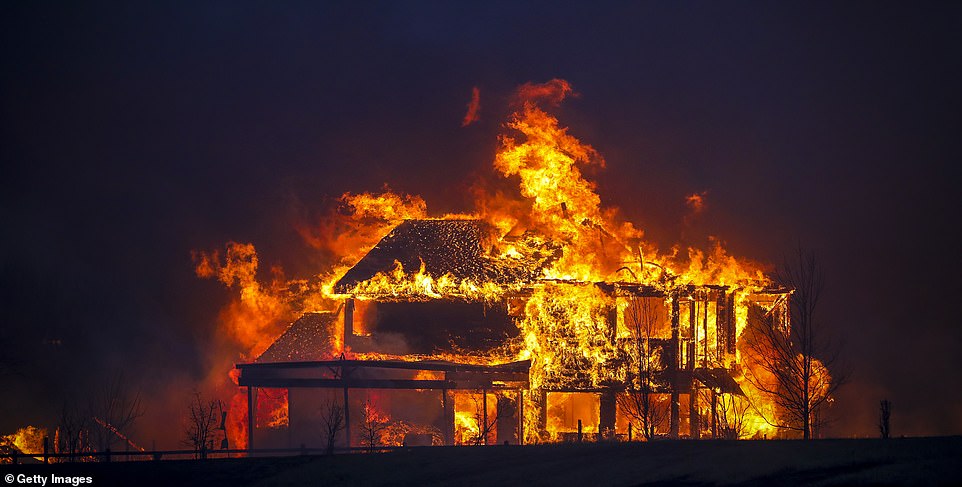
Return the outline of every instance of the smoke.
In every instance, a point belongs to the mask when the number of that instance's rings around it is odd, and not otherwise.
[[[465,127],[479,120],[480,102],[480,93],[479,88],[475,86],[472,89],[471,99],[467,106],[467,111],[460,126]]]

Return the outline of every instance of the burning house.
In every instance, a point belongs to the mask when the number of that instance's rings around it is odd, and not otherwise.
[[[665,253],[644,239],[644,233],[602,205],[593,183],[583,178],[578,165],[605,165],[598,152],[569,135],[556,119],[537,106],[539,96],[557,104],[571,88],[564,81],[556,80],[527,92],[509,123],[493,165],[504,176],[520,183],[517,196],[497,192],[481,199],[477,213],[429,218],[420,198],[364,194],[341,197],[356,225],[328,239],[351,243],[356,253],[320,285],[298,284],[282,298],[268,293],[253,280],[257,257],[248,257],[246,270],[234,270],[235,262],[203,257],[197,274],[216,275],[228,285],[240,281],[248,308],[274,311],[280,302],[293,313],[294,323],[231,373],[241,390],[232,403],[234,445],[253,447],[321,445],[320,425],[335,411],[344,418],[339,445],[396,444],[512,444],[621,438],[625,439],[747,437],[773,432],[765,414],[779,414],[746,377],[765,382],[764,371],[753,367],[743,344],[743,333],[758,317],[787,328],[787,290],[775,288],[756,264],[730,257],[716,240],[710,250],[675,247]]]
[[[255,444],[256,388],[288,389],[288,444],[317,444],[316,429],[325,401],[335,398],[345,404],[347,437],[351,437],[371,391],[393,403],[417,405],[406,421],[423,427],[405,429],[400,441],[433,444],[516,443],[627,436],[629,427],[641,438],[647,421],[650,433],[671,437],[721,437],[718,406],[719,396],[744,396],[738,381],[737,315],[747,316],[746,306],[784,306],[785,291],[759,288],[751,292],[725,285],[664,282],[658,285],[628,281],[589,282],[539,278],[550,257],[507,264],[483,247],[489,228],[480,220],[404,220],[335,283],[335,292],[343,298],[336,312],[308,313],[296,321],[254,363],[240,364],[239,384],[249,389],[249,444]],[[332,360],[327,352],[330,333],[339,332],[345,354]],[[410,431],[430,431],[425,438]],[[427,276],[445,276],[443,283]]]

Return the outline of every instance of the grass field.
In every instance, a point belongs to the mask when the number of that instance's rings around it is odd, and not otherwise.
[[[544,485],[577,485],[586,487],[652,485],[962,485],[962,437],[943,437],[882,440],[860,439],[804,441],[670,441],[623,444],[569,444],[534,446],[444,447],[413,448],[389,453],[212,460],[201,461],[117,462],[108,464],[0,465],[0,475],[43,476],[51,486],[50,476],[91,477],[93,485],[254,486],[463,485],[467,486]],[[9,485],[24,485],[15,481]]]

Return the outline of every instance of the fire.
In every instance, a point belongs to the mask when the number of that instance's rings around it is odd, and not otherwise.
[[[251,359],[269,346],[276,330],[278,320],[290,315],[291,311],[280,294],[283,284],[279,270],[275,270],[275,279],[266,286],[257,280],[257,272],[259,263],[255,248],[252,244],[229,242],[222,263],[219,252],[205,253],[193,253],[196,264],[195,272],[200,277],[206,278],[215,277],[229,287],[237,287],[240,298],[222,311],[221,320],[226,326],[226,332],[237,342],[244,345],[249,351]]]
[[[344,194],[337,201],[337,209],[314,223],[297,226],[305,241],[324,256],[330,266],[311,280],[286,280],[278,269],[267,284],[258,279],[258,258],[253,245],[230,242],[222,260],[219,252],[194,253],[197,276],[216,279],[238,291],[238,298],[221,312],[224,329],[245,351],[239,359],[253,361],[283,331],[283,327],[304,312],[324,310],[339,313],[345,298],[381,301],[424,301],[447,299],[491,303],[516,302],[519,337],[482,355],[451,352],[426,356],[357,352],[341,341],[339,330],[334,332],[325,356],[361,359],[445,360],[461,363],[494,364],[530,359],[529,386],[531,391],[596,390],[621,387],[645,388],[665,397],[664,364],[672,360],[690,370],[728,370],[741,392],[706,386],[715,399],[746,401],[753,407],[738,412],[747,437],[775,433],[765,418],[781,413],[744,379],[743,349],[734,347],[748,325],[748,308],[756,305],[754,295],[772,284],[759,264],[729,255],[720,239],[712,239],[708,249],[675,247],[665,250],[645,240],[643,231],[621,217],[617,209],[603,206],[595,184],[583,172],[605,168],[606,162],[595,148],[578,140],[538,103],[556,105],[575,92],[565,80],[553,80],[544,84],[526,84],[517,91],[515,112],[508,121],[492,166],[502,176],[518,182],[517,193],[477,191],[477,210],[474,214],[442,216],[446,221],[478,220],[487,225],[481,252],[490,266],[488,278],[430,274],[424,261],[406,268],[400,261],[346,290],[334,291],[335,282],[402,221],[430,218],[423,198],[391,192]],[[523,405],[525,441],[556,441],[571,430],[571,422],[563,418],[564,411],[578,410],[582,433],[599,433],[599,418],[582,414],[591,402],[581,396],[552,392],[545,400],[528,393]],[[462,443],[483,434],[477,411],[461,393],[455,412],[456,433]],[[269,410],[269,418],[257,426],[284,427],[288,424],[287,394],[258,395],[259,409]],[[632,334],[629,324],[632,307],[645,300],[653,301],[656,336]],[[232,445],[246,445],[246,398],[239,392],[231,401]],[[694,214],[704,211],[706,192],[688,195],[686,202]],[[662,369],[641,373],[635,367],[642,352]],[[704,407],[695,390],[687,414],[699,415]],[[656,347],[670,338],[682,344],[676,354]],[[383,412],[365,409],[364,413],[379,421]],[[354,336],[370,335],[371,330],[357,329]]]
[[[495,394],[489,392],[486,398],[484,393],[468,393],[462,392],[454,394],[454,414],[455,418],[454,433],[454,443],[458,445],[479,445],[492,443],[494,438],[494,432],[497,422],[497,398]]]
[[[467,111],[462,121],[461,127],[465,127],[479,120],[480,102],[480,92],[479,88],[475,86],[472,89],[471,99],[467,107]]]
[[[44,452],[43,440],[48,437],[47,429],[31,426],[27,426],[17,430],[15,433],[0,437],[0,446],[11,446],[21,453],[39,454]],[[42,459],[41,455],[36,457],[38,460]],[[9,462],[9,459],[4,459],[5,462]]]

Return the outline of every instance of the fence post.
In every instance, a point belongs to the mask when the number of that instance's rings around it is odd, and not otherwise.
[[[48,458],[49,450],[49,441],[48,437],[44,436],[42,440],[43,448],[43,462],[44,464],[48,464],[49,456]]]
[[[105,463],[109,463],[111,461],[110,454],[110,449],[109,447],[104,449],[104,461]]]

